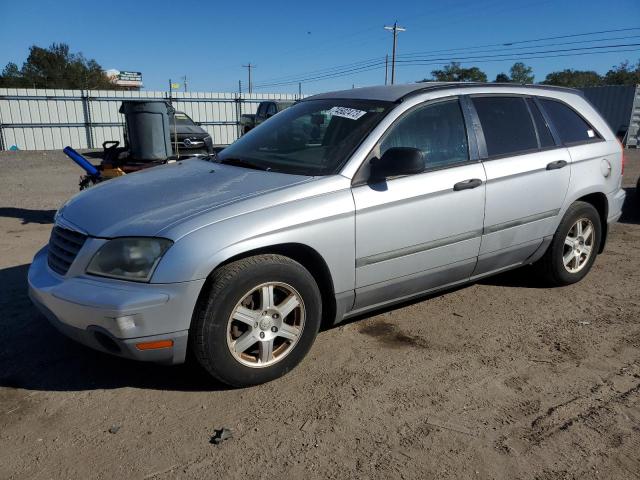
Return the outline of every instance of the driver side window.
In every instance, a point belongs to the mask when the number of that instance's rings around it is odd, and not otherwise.
[[[437,168],[469,161],[469,155],[467,137],[463,114],[458,100],[447,100],[417,108],[399,120],[385,136],[380,145],[380,155],[390,148],[397,147],[410,147],[419,149],[424,153],[427,169]]]

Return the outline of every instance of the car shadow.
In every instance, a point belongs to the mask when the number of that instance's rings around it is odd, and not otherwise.
[[[503,287],[518,288],[545,289],[554,288],[549,286],[537,273],[531,265],[526,265],[508,271],[480,279],[477,283],[483,285],[487,285]]]
[[[15,218],[21,219],[23,225],[31,223],[45,224],[49,224],[53,223],[54,215],[55,217],[56,210],[31,210],[22,208],[8,207],[0,207],[0,217]]]
[[[619,220],[620,223],[640,225],[640,198],[636,187],[628,187],[624,189],[626,193],[626,198],[622,208],[622,214]]]
[[[79,391],[128,387],[147,389],[185,391],[220,391],[228,388],[214,380],[194,362],[176,366],[166,366],[128,360],[95,351],[68,339],[57,331],[32,304],[27,293],[27,278],[28,265],[0,269],[0,310],[1,314],[0,327],[0,387],[16,388],[41,391]]]

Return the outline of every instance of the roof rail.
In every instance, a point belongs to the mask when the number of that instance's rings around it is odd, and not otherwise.
[[[556,91],[569,92],[584,96],[583,92],[579,90],[567,87],[537,84],[527,84],[523,83],[519,84],[507,82],[450,82],[446,83],[440,83],[432,85],[428,85],[423,88],[417,88],[407,93],[398,99],[397,102],[401,102],[405,99],[414,95],[427,92],[453,88],[493,87],[522,87],[535,89]]]

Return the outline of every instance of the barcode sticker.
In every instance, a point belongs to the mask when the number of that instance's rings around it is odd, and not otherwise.
[[[367,113],[366,111],[359,110],[346,107],[339,107],[337,106],[330,109],[328,112],[334,116],[346,118],[353,120],[357,120]]]

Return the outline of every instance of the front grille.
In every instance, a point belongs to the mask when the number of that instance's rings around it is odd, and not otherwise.
[[[60,275],[65,275],[85,241],[86,237],[84,234],[71,230],[57,226],[55,226],[52,231],[49,243],[48,252],[48,264],[50,268]]]

